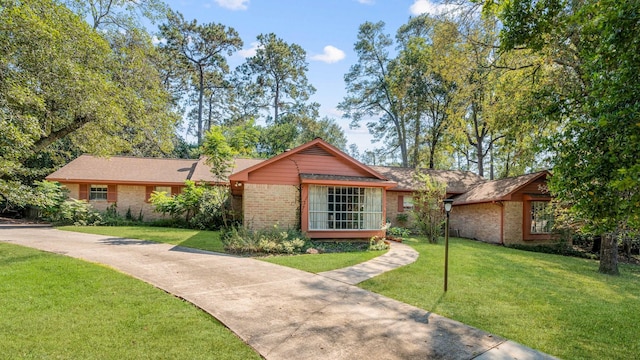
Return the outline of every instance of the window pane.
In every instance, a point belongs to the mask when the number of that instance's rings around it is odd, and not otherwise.
[[[107,195],[108,189],[107,185],[92,185],[94,184],[90,185],[89,200],[107,200]]]
[[[552,229],[553,225],[553,216],[552,209],[549,201],[530,201],[531,209],[531,225],[530,232],[531,234],[550,233]]]
[[[375,230],[380,228],[382,216],[382,189],[378,188],[345,187],[335,186],[318,186],[312,185],[309,189],[309,228],[313,230],[340,229],[346,230],[357,229]]]
[[[168,195],[171,195],[171,187],[169,186],[155,186],[154,191],[159,192],[164,192]]]

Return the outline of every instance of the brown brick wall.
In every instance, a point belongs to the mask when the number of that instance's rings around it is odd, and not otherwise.
[[[300,195],[298,186],[292,185],[252,184],[245,184],[243,198],[243,223],[245,227],[253,229],[262,229],[271,227],[276,224],[282,228],[299,228],[299,201]]]
[[[496,243],[500,243],[500,229],[501,209],[499,205],[486,203],[488,204],[476,204],[455,206],[450,213],[450,227],[452,236],[458,235],[461,237]]]
[[[145,202],[146,190],[146,186],[122,185],[117,185],[117,200],[116,204],[118,214],[124,217],[130,207],[133,218],[137,219],[142,209],[143,221],[159,219],[166,217],[163,214],[154,212],[151,204]],[[114,204],[106,201],[89,201],[95,210],[102,212]],[[79,195],[79,184],[63,184],[69,191],[69,198],[78,199]]]
[[[522,230],[523,222],[523,203],[519,201],[507,201],[503,203],[504,205],[504,243],[506,244],[523,243],[523,234]]]
[[[398,206],[399,196],[411,196],[412,193],[404,192],[386,191],[386,219],[390,222],[392,226],[397,227],[401,227],[410,228],[413,224],[411,211],[407,210],[402,212],[398,212]],[[407,214],[407,221],[404,223],[400,223],[397,218],[398,214]]]

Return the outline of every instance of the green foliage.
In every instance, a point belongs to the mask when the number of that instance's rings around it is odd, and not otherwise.
[[[384,238],[372,237],[369,242],[368,252],[369,251],[377,251],[388,250],[390,246],[386,243]]]
[[[211,171],[221,182],[225,180],[231,166],[233,158],[237,153],[229,144],[223,133],[222,127],[214,126],[209,129],[205,134],[203,142],[201,146],[201,153],[207,156],[206,163],[211,166]]]
[[[411,230],[405,228],[399,227],[391,227],[386,231],[388,235],[390,235],[394,237],[406,238],[410,236],[411,234]],[[402,214],[405,215],[406,217],[406,214]]]
[[[181,218],[191,227],[202,229],[218,229],[229,222],[229,188],[217,186],[212,186],[205,184],[198,184],[193,181],[187,180],[183,191],[179,194],[170,196],[164,192],[153,192],[150,197],[150,202],[154,207],[154,211],[169,215],[175,219]]]
[[[75,225],[79,226],[100,225],[102,222],[102,215],[97,211],[87,202],[83,200],[69,199],[61,203],[58,209],[49,216],[48,220],[57,225]]]
[[[432,178],[428,175],[420,171],[416,171],[416,178],[421,185],[413,194],[413,198],[414,206],[412,211],[412,215],[416,226],[420,233],[426,236],[431,243],[437,243],[445,223],[445,217],[443,209],[443,200],[446,195],[446,185]]]
[[[258,253],[265,254],[288,254],[301,253],[307,244],[308,238],[298,230],[288,229],[280,229],[276,224],[271,228],[260,230],[249,230],[245,228],[230,227],[222,236],[222,240],[226,251],[233,253],[239,253],[254,254]]]
[[[197,142],[201,144],[205,132],[212,123],[205,124],[204,112],[205,94],[207,90],[221,85],[223,74],[228,73],[228,65],[224,55],[230,55],[242,46],[242,41],[235,29],[219,24],[212,23],[198,24],[197,20],[187,21],[181,13],[170,11],[167,17],[167,23],[160,25],[160,33],[166,40],[166,44],[160,46],[164,52],[174,59],[175,63],[183,65],[182,69],[189,75],[182,78],[190,83],[192,91],[195,95],[197,105],[195,118]]]
[[[556,86],[550,90],[556,100],[547,105],[547,113],[567,120],[561,131],[550,142],[550,150],[557,155],[554,159],[554,175],[550,184],[552,192],[561,200],[570,205],[573,216],[582,220],[589,230],[605,234],[606,246],[602,246],[601,272],[618,274],[616,255],[619,235],[628,229],[640,229],[640,161],[636,153],[640,146],[640,125],[638,119],[640,104],[637,100],[639,91],[640,45],[637,40],[640,32],[637,25],[640,18],[640,3],[633,1],[587,1],[569,2],[562,0],[537,1],[533,6],[528,0],[498,2],[493,9],[504,22],[501,38],[503,48],[524,47],[531,49],[561,70],[554,72]]]
[[[110,34],[92,29],[84,20],[56,1],[48,0],[34,0],[18,1],[4,0],[0,6],[0,72],[0,130],[0,201],[5,201],[17,207],[24,207],[29,203],[29,187],[75,155],[84,152],[105,155],[117,153],[158,154],[169,151],[176,118],[169,105],[169,98],[162,88],[158,73],[150,62],[154,49],[150,36],[140,31]]]

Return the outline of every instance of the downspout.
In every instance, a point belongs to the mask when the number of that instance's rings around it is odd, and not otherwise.
[[[504,246],[504,203],[501,201],[494,201],[493,203],[499,206],[500,208],[500,244]]]

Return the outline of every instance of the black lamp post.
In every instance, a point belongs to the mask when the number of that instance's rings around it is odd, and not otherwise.
[[[452,207],[454,199],[444,199],[444,208],[446,213],[445,236],[445,257],[444,280],[444,290],[446,293],[448,286],[448,258],[449,236],[449,217]]]

